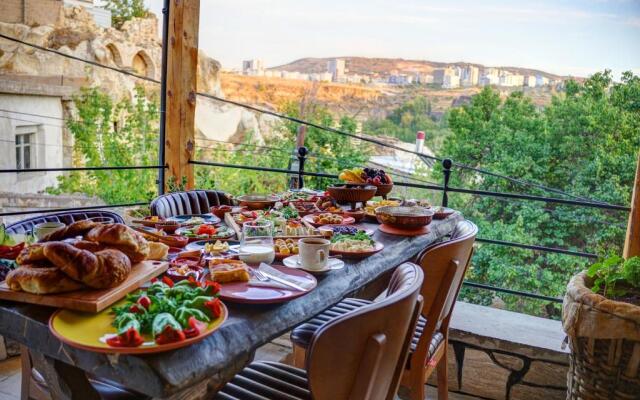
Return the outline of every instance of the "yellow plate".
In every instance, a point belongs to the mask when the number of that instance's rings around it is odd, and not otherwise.
[[[155,343],[150,335],[142,335],[146,343],[138,347],[112,347],[100,338],[106,339],[106,335],[116,333],[116,329],[110,325],[115,317],[110,313],[111,307],[96,314],[62,309],[54,313],[49,320],[49,326],[52,333],[60,340],[74,347],[97,352],[134,354],[157,353],[184,347],[202,340],[220,327],[228,317],[228,311],[225,305],[221,302],[222,313],[220,317],[209,323],[206,331],[195,337],[182,341],[159,345]],[[120,306],[127,301],[122,300],[113,306]]]

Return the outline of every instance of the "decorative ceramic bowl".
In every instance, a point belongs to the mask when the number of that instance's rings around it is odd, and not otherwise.
[[[428,225],[433,219],[434,212],[428,209],[421,207],[391,206],[385,206],[379,207],[375,210],[376,217],[379,223],[395,227],[401,229],[413,229]]]
[[[233,207],[228,205],[222,205],[218,206],[215,206],[210,208],[210,212],[214,215],[221,219],[224,219],[225,214],[231,212],[233,209]]]
[[[326,187],[328,192],[329,192],[330,196],[340,203],[350,203],[365,202],[371,199],[377,193],[377,186],[366,184],[356,184],[348,183],[346,184],[338,185]]]
[[[167,233],[168,234],[172,234],[179,228],[181,224],[179,222],[173,221],[163,221],[155,224],[155,228],[159,231],[161,230]]]
[[[269,208],[274,206],[276,202],[280,201],[279,197],[271,195],[243,195],[236,199],[239,203],[240,206],[245,206],[251,210],[256,210]]]
[[[388,195],[391,191],[393,189],[393,185],[394,184],[391,183],[387,184],[374,184],[377,188],[377,190],[375,196],[379,196],[384,197]]]
[[[344,216],[353,217],[355,221],[355,223],[358,223],[364,219],[365,215],[365,214],[364,210],[360,209],[359,210],[349,211],[344,211],[343,214]]]

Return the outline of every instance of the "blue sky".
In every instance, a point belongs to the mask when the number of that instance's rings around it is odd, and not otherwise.
[[[227,68],[239,68],[243,59],[262,58],[267,66],[274,66],[305,57],[363,56],[368,57],[397,57],[451,62],[464,61],[496,66],[516,66],[536,68],[555,73],[582,76],[607,68],[612,69],[617,76],[621,71],[630,70],[640,74],[640,0],[593,0],[491,1],[455,0],[449,1],[383,0],[201,0],[200,47]],[[163,0],[145,0],[153,12],[160,15]]]

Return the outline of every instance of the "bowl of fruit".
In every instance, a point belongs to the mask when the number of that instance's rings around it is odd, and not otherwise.
[[[374,196],[380,196],[384,198],[390,193],[393,187],[393,182],[391,176],[381,169],[369,168],[352,168],[354,169],[343,170],[339,177],[342,180],[351,183],[369,184],[376,186],[377,190]]]
[[[369,200],[375,195],[377,188],[373,185],[358,183],[345,183],[347,184],[336,185],[327,187],[327,190],[331,197],[335,199],[339,203],[356,203],[361,202],[363,203]]]

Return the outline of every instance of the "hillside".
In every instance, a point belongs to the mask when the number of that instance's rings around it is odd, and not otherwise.
[[[377,75],[384,76],[389,75],[394,71],[407,71],[423,73],[430,73],[435,69],[457,66],[465,66],[470,65],[478,67],[481,69],[494,67],[479,64],[461,62],[449,63],[420,60],[407,60],[399,58],[376,58],[354,57],[338,57],[346,61],[346,68],[353,74]],[[271,68],[271,69],[305,73],[320,73],[327,70],[327,62],[334,58],[302,58],[286,64]],[[529,68],[505,66],[496,67],[516,74],[527,75],[541,75],[553,80],[570,78],[566,76],[562,76],[534,69]]]

